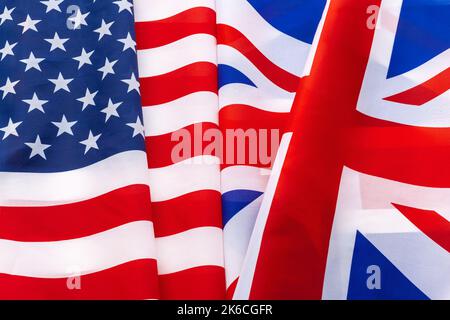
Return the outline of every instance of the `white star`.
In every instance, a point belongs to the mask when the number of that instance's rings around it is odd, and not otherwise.
[[[119,13],[123,11],[124,10],[126,10],[132,14],[132,10],[131,9],[133,6],[134,5],[126,0],[120,0],[118,1],[112,2],[117,5],[118,5],[118,9]]]
[[[31,153],[29,159],[30,159],[37,155],[41,156],[42,158],[46,160],[45,150],[51,146],[52,145],[42,144],[39,136],[40,135],[38,135],[34,143],[26,143],[24,144],[31,148]]]
[[[9,43],[10,42],[6,41],[5,45],[1,50],[0,48],[0,52],[2,55],[0,59],[0,61],[2,60],[8,55],[14,56],[13,50],[12,49],[18,44],[16,43],[9,44]]]
[[[99,40],[101,40],[104,35],[112,35],[110,29],[110,28],[114,22],[114,21],[107,23],[102,19],[101,26],[95,30],[94,31],[94,32],[99,33]]]
[[[35,70],[41,71],[39,64],[41,62],[45,59],[41,58],[36,58],[33,53],[34,52],[30,52],[29,58],[20,60],[22,62],[26,64],[25,71],[27,71],[32,68],[37,69]]]
[[[123,102],[113,103],[111,99],[109,99],[108,104],[109,105],[100,112],[105,113],[106,117],[105,119],[105,123],[109,120],[111,116],[119,117],[119,114],[117,113],[117,109],[122,103]]]
[[[145,137],[145,132],[144,127],[138,115],[136,122],[134,123],[127,123],[127,127],[128,126],[132,128],[133,128],[133,137],[137,136],[138,135],[143,135],[141,136]]]
[[[124,44],[123,51],[125,51],[128,49],[132,49],[135,53],[136,51],[136,43],[131,36],[130,33],[128,33],[126,38],[116,40]]]
[[[13,20],[11,14],[14,10],[15,8],[8,9],[5,5],[5,7],[2,14],[0,14],[0,25],[1,25],[7,20]]]
[[[76,15],[69,18],[68,19],[68,20],[73,22],[73,26],[70,26],[74,29],[78,29],[83,25],[87,26],[86,17],[91,13],[89,12],[88,12],[84,14],[80,11],[82,10],[77,10],[77,11]]]
[[[5,98],[7,94],[11,93],[12,94],[16,94],[14,87],[15,87],[20,80],[19,80],[12,82],[11,82],[8,77],[4,86],[0,87],[0,90],[4,92],[3,93],[2,99],[4,99]]]
[[[84,48],[82,48],[82,52],[81,52],[80,56],[74,57],[73,59],[79,62],[79,64],[78,69],[79,69],[85,64],[93,65],[90,59],[90,58],[94,51],[86,52]]]
[[[68,38],[61,39],[56,31],[52,39],[43,39],[46,41],[50,43],[51,45],[50,52],[58,48],[64,51],[66,51],[65,46],[64,48],[64,43],[68,41],[70,39]]]
[[[58,129],[57,137],[65,133],[66,133],[73,136],[72,126],[73,126],[78,122],[76,121],[68,122],[64,114],[62,117],[62,120],[59,122],[52,122]]]
[[[45,1],[39,1],[47,7],[46,9],[46,13],[47,13],[52,10],[57,10],[55,11],[61,12],[61,10],[59,6],[63,1],[64,0],[49,0]]]
[[[22,34],[29,30],[32,30],[37,31],[36,24],[40,22],[42,20],[32,20],[28,14],[24,22],[17,24],[23,27]]]
[[[29,106],[29,108],[28,113],[36,109],[37,110],[41,111],[42,113],[46,113],[45,112],[43,108],[43,105],[49,101],[47,100],[40,100],[36,94],[37,93],[34,93],[32,99],[21,100],[24,102],[28,104]]]
[[[79,142],[82,144],[86,146],[84,154],[86,154],[89,150],[93,148],[98,150],[99,149],[97,143],[98,139],[100,138],[101,134],[99,134],[95,136],[93,136],[92,131],[89,131],[89,134],[87,139]]]
[[[2,128],[0,128],[0,131],[3,131],[4,133],[2,140],[4,140],[10,135],[18,136],[17,129],[18,126],[22,123],[21,121],[19,122],[13,123],[11,118],[10,118],[7,126]]]
[[[130,79],[126,79],[120,80],[123,82],[127,84],[128,84],[128,89],[127,93],[129,93],[131,91],[136,90],[136,91],[139,95],[140,89],[139,91],[140,84],[138,80],[136,78],[133,72],[130,77]]]
[[[68,92],[70,92],[68,85],[74,79],[64,79],[61,73],[60,72],[57,79],[49,79],[49,81],[50,81],[55,85],[54,92],[56,92],[62,89]]]
[[[98,91],[91,93],[87,87],[86,91],[85,96],[77,99],[77,101],[79,101],[83,103],[82,110],[83,111],[86,107],[90,105],[95,106],[94,98],[98,92]]]
[[[106,75],[111,74],[115,74],[114,69],[113,71],[113,66],[116,64],[117,60],[110,62],[106,57],[104,66],[97,70],[103,73],[102,77],[102,81],[106,76]]]

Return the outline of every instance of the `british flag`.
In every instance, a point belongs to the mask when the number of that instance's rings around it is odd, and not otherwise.
[[[450,3],[446,1],[401,0],[365,1],[346,0],[330,3],[311,73],[298,94],[291,132],[284,136],[250,245],[243,272],[236,289],[236,298],[380,299],[448,299],[450,295],[450,222],[448,194],[450,190],[448,108],[450,100],[449,56],[450,50]]]

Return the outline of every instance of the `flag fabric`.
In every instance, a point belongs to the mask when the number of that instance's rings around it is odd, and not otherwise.
[[[146,131],[146,141],[157,251],[160,293],[162,299],[216,299],[225,298],[225,286],[220,189],[220,174],[219,161],[215,154],[205,153],[201,139],[206,130],[218,128],[218,114],[215,0],[159,0],[153,1],[135,0],[136,35],[144,120]],[[173,155],[176,146],[188,140],[188,150]]]
[[[3,0],[0,4],[0,254],[0,299],[153,299],[159,297],[154,236],[151,213],[146,154],[143,133],[136,53],[133,42],[134,24],[131,3],[125,0],[112,2],[98,1],[25,1]]]
[[[321,18],[326,1],[308,0],[304,1],[292,0],[273,1],[261,0],[217,0],[216,4],[217,16],[217,41],[219,104],[219,125],[225,139],[221,170],[222,211],[224,228],[224,252],[227,287],[227,296],[232,297],[247,249],[248,244],[259,209],[279,140],[288,119],[294,97],[308,59],[316,28]],[[240,141],[239,134],[245,135]],[[227,135],[233,131],[236,135]]]
[[[450,2],[438,0],[345,0],[331,1],[309,78],[303,84],[294,104],[291,133],[284,135],[251,241],[244,268],[236,289],[236,297],[256,299],[450,299],[450,214],[449,128]]]

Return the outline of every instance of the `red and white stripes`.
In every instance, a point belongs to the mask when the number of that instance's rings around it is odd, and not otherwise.
[[[157,253],[160,291],[161,299],[224,299],[225,285],[223,261],[219,163],[216,157],[203,154],[202,148],[180,160],[172,159],[172,149],[177,143],[171,136],[187,129],[191,134],[196,130],[203,132],[209,128],[218,128],[217,72],[215,32],[216,28],[215,5],[214,0],[160,0],[154,1],[134,0],[139,68],[147,148]]]
[[[148,174],[145,170],[146,156],[143,151],[127,151],[83,168],[59,173],[0,173],[0,247],[2,254],[0,261],[0,299],[153,299],[159,297],[156,268],[156,252],[151,214]]]
[[[217,24],[218,54],[219,64],[230,66],[242,73],[252,82],[254,86],[238,83],[232,83],[222,86],[219,91],[219,123],[222,131],[242,129],[268,133],[268,143],[269,157],[273,142],[278,143],[288,121],[293,100],[299,84],[305,62],[310,50],[310,45],[285,34],[268,23],[247,0],[216,0],[218,15]],[[256,217],[258,214],[262,199],[262,195],[247,204],[228,221],[224,227],[224,248],[226,272],[227,297],[232,298],[239,277]],[[233,192],[247,191],[264,193],[270,173],[272,162],[264,163],[259,156],[256,163],[251,162],[249,156],[239,164],[237,160],[222,164],[221,181],[221,191],[224,196]],[[223,205],[232,207],[241,200],[233,199]],[[272,132],[277,134],[276,141],[270,141]],[[251,149],[246,145],[246,154],[250,156]],[[258,142],[258,156],[260,151]]]

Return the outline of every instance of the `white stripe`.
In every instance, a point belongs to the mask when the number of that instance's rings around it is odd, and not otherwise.
[[[230,84],[223,87],[219,90],[219,109],[235,104],[244,104],[264,111],[286,113],[290,112],[295,95],[295,93],[289,93],[282,91],[286,94],[276,96],[268,94],[264,90],[243,84],[236,83],[234,84]]]
[[[224,251],[225,259],[226,281],[227,288],[236,280],[240,273],[245,256],[256,219],[262,201],[263,195],[261,195],[240,211],[229,220],[225,226],[223,231],[224,235]]]
[[[153,202],[163,201],[172,199],[191,192],[202,190],[211,190],[220,191],[220,181],[219,166],[220,160],[216,157],[204,155],[191,158],[162,168],[150,169],[150,179],[151,197]]]
[[[260,210],[258,214],[253,232],[249,244],[247,253],[243,265],[242,272],[237,284],[233,299],[242,300],[248,300],[249,298],[255,270],[265,227],[272,203],[277,187],[278,182],[289,146],[292,137],[292,133],[284,133],[273,168],[263,199]]]
[[[142,259],[155,259],[155,251],[153,239],[153,223],[146,221],[137,221],[120,226],[110,230],[82,238],[50,242],[22,242],[0,239],[0,273],[23,276],[43,278],[62,278],[92,273],[107,269],[131,261]]]
[[[215,0],[134,0],[134,7],[135,21],[137,22],[158,20],[167,18],[192,8],[199,7],[207,7],[215,10]]]
[[[148,184],[147,158],[145,151],[127,151],[110,157],[86,167],[70,171],[54,173],[34,173],[0,172],[0,206],[48,206],[78,202],[96,197],[117,189],[134,184]]]
[[[216,44],[216,38],[213,36],[205,34],[196,34],[157,48],[138,50],[138,59],[139,75],[141,78],[146,77],[151,77],[168,73],[196,62],[209,62],[217,65]]]
[[[262,18],[256,10],[245,0],[221,0],[217,2],[217,20],[219,24],[226,24],[231,26],[243,33],[267,58],[282,68],[296,75],[300,76],[307,58],[310,47],[310,45],[294,38],[281,32],[272,26]]]
[[[221,190],[222,194],[230,191],[237,190],[251,190],[255,191],[264,192],[268,180],[270,175],[270,169],[261,168],[250,166],[241,165],[239,166],[231,166],[226,168],[221,171]]]
[[[218,266],[223,267],[223,238],[221,229],[214,227],[200,227],[173,235],[164,237],[156,238],[156,245],[158,256],[158,273],[162,275],[176,272],[200,266]]]
[[[173,101],[163,104],[143,108],[143,113],[146,136],[156,136],[172,132],[193,124],[205,122],[218,124],[218,99],[217,94],[210,92],[196,92]]]

